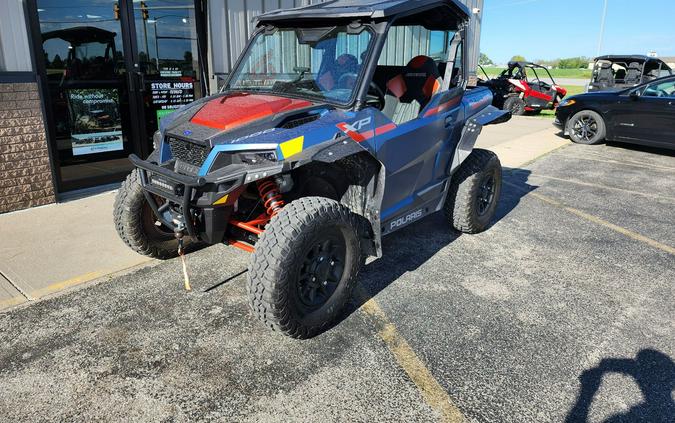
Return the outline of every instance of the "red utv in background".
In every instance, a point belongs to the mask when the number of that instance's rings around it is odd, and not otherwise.
[[[527,113],[535,114],[545,110],[554,110],[567,93],[566,89],[556,84],[548,69],[540,65],[528,62],[509,62],[508,68],[501,73],[499,77],[490,79],[481,66],[481,68],[487,79],[479,82],[479,85],[488,87],[493,93],[493,105],[501,109],[510,111],[514,115],[523,115]]]

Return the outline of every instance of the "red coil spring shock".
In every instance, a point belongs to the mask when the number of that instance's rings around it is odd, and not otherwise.
[[[285,204],[277,183],[272,179],[265,179],[267,180],[262,180],[257,183],[258,190],[263,201],[263,205],[269,217],[272,218],[281,211]]]

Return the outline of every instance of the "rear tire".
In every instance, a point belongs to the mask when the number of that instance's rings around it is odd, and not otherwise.
[[[156,219],[145,197],[140,181],[139,172],[136,168],[125,180],[118,191],[114,205],[114,223],[118,234],[124,243],[139,254],[158,259],[169,259],[177,256],[178,242],[173,233],[167,227],[155,225]],[[193,250],[198,244],[186,237],[185,242],[185,250]]]
[[[525,114],[525,108],[526,104],[520,97],[516,96],[509,96],[504,102],[503,110],[510,111],[512,115],[521,116]]]
[[[596,112],[589,110],[582,110],[571,117],[568,121],[566,129],[572,141],[579,144],[590,145],[598,144],[604,140],[606,136],[606,126],[604,120],[601,115]]]
[[[475,149],[460,167],[452,178],[451,185],[444,208],[445,215],[456,230],[470,234],[482,233],[488,227],[494,217],[501,193],[502,177],[502,169],[500,161],[496,154],[490,151],[481,149]]]
[[[351,297],[361,264],[361,253],[358,230],[359,224],[356,216],[348,209],[336,201],[321,197],[307,197],[291,202],[269,223],[257,243],[249,265],[248,280],[248,294],[253,312],[267,327],[291,337],[302,339],[310,338],[326,330],[339,315]]]

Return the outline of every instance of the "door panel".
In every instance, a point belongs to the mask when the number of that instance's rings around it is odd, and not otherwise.
[[[383,202],[383,217],[386,218],[414,207],[419,202],[429,201],[418,194],[426,192],[447,178],[447,169],[452,156],[452,136],[460,109],[463,91],[458,89],[443,96],[442,103],[454,105],[447,110],[429,117],[420,117],[399,125],[395,130],[376,137],[377,153],[378,159],[386,166],[387,180]]]
[[[65,2],[58,0],[37,0],[39,26],[42,37],[42,52],[45,62],[48,91],[47,106],[52,121],[50,138],[59,168],[59,190],[64,191],[108,183],[121,179],[132,168],[127,156],[137,150],[132,136],[127,79],[126,53],[123,47],[121,21],[117,18],[116,1],[104,1],[72,0]]]
[[[150,147],[154,132],[158,129],[161,118],[182,106],[202,97],[200,55],[197,19],[193,0],[145,0],[133,2],[133,21],[135,28],[135,45],[138,52],[134,66],[134,73],[144,116],[141,129],[144,143]]]

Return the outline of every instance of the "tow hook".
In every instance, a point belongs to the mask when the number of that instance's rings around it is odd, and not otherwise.
[[[175,229],[175,236],[178,242],[178,253],[181,258],[183,274],[184,278],[184,289],[188,292],[192,290],[187,270],[187,266],[185,253],[184,249],[185,225],[180,219],[174,219]]]

